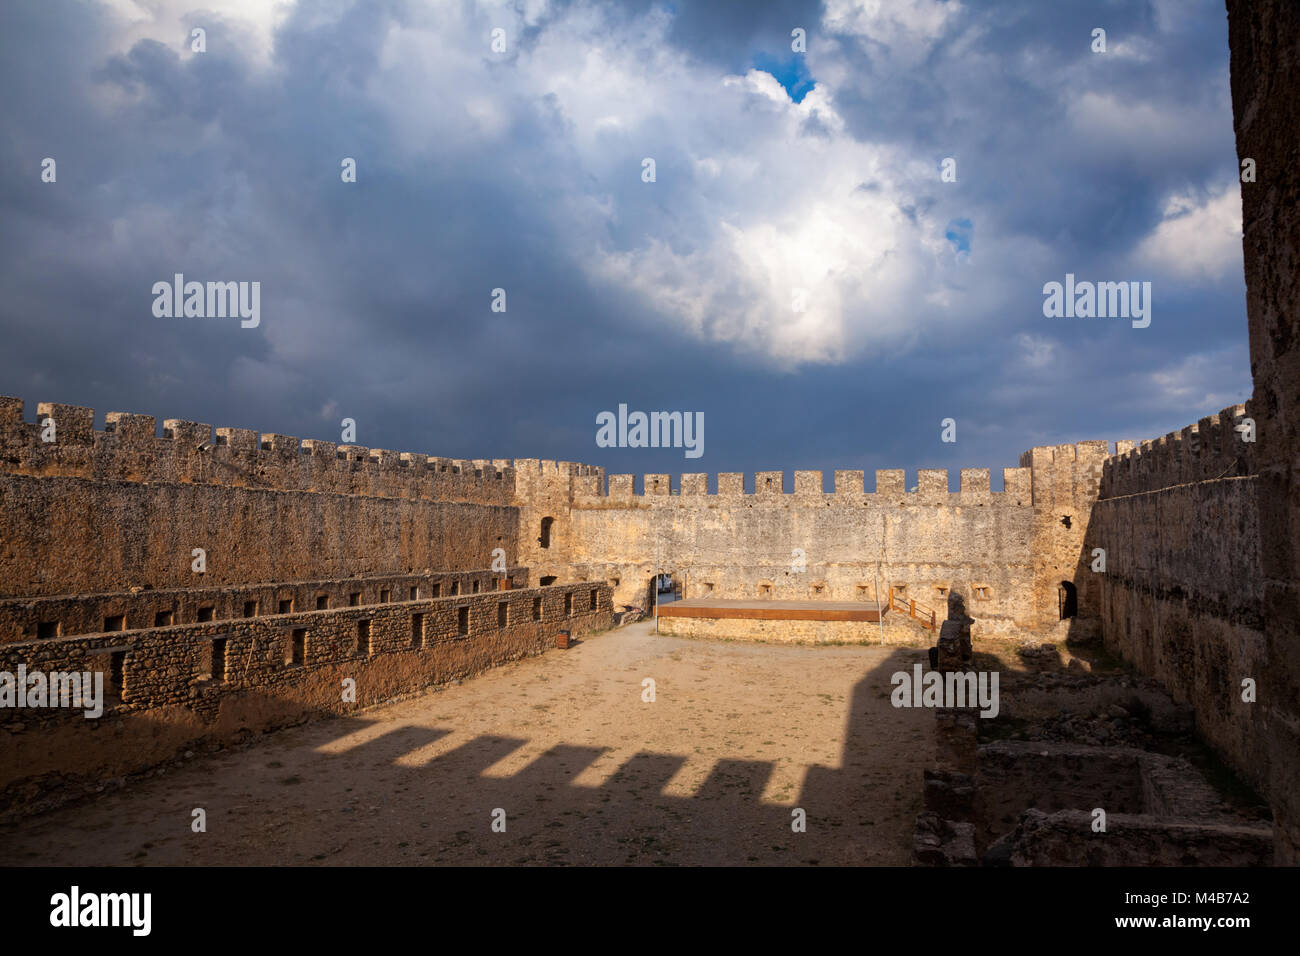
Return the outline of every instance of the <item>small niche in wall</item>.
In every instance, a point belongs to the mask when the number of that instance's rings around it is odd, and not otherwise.
[[[457,608],[457,634],[461,636],[465,636],[469,634],[469,610],[468,606],[461,606]]]
[[[248,618],[254,617],[257,615],[258,605],[258,601],[245,601],[243,607],[243,617]]]
[[[977,600],[987,600],[991,598],[991,588],[986,585],[973,585],[972,588],[974,596]]]
[[[38,623],[37,630],[37,635],[38,639],[50,639],[59,637],[61,633],[61,622],[57,621],[42,621]]]
[[[329,608],[329,596],[325,594],[322,594],[317,596],[315,604],[316,610],[324,610]]]
[[[371,621],[368,619],[364,619],[357,622],[356,635],[356,654],[359,656],[369,656],[371,651]]]
[[[174,613],[171,609],[164,611],[159,611],[155,613],[154,622],[154,627],[163,627],[172,626],[174,619]]]
[[[542,618],[542,598],[538,596],[533,597],[532,614],[532,621],[540,621]]]
[[[307,630],[302,628],[292,630],[286,651],[285,660],[286,665],[295,666],[303,666],[305,662],[305,654]]]
[[[288,614],[293,612],[293,605],[294,603],[292,598],[280,599],[278,603],[278,614]]]
[[[198,608],[196,618],[197,622],[210,622],[215,620],[215,606],[202,606]]]
[[[572,592],[564,594],[564,615],[567,617],[572,616],[573,610],[573,597]]]
[[[112,615],[104,617],[104,632],[120,631],[125,630],[125,615]]]

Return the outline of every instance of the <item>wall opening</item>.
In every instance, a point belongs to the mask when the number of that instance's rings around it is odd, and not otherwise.
[[[356,646],[356,652],[358,656],[369,656],[371,645],[371,621],[367,619],[357,621]]]
[[[540,580],[540,586],[549,586],[554,585],[557,579],[556,576],[543,576]]]
[[[278,613],[281,614],[293,613],[293,598],[287,599],[280,599],[278,603]]]
[[[60,621],[42,621],[38,623],[37,632],[38,639],[49,639],[59,637],[61,632]]]
[[[155,613],[154,622],[154,627],[164,627],[173,625],[174,612],[170,610],[165,611],[160,611]]]
[[[465,636],[469,634],[469,610],[468,606],[461,606],[457,608],[457,634],[461,636]]]
[[[441,583],[433,583],[431,586],[432,590],[430,595],[434,598],[439,598],[441,595]]]
[[[551,543],[551,532],[554,521],[553,517],[548,516],[542,518],[540,529],[540,534],[538,541],[541,548],[548,549]]]
[[[211,654],[210,677],[213,681],[223,682],[226,680],[227,638],[222,637],[214,639],[211,643]]]
[[[424,644],[425,629],[423,613],[417,613],[412,615],[411,620],[411,648],[421,648]]]
[[[305,628],[301,628],[292,630],[290,653],[289,658],[287,662],[293,666],[303,666],[305,663],[305,645],[307,632]]]
[[[567,617],[572,616],[573,602],[572,597],[573,597],[571,592],[564,595],[564,615]]]
[[[360,592],[351,592],[349,595],[349,606],[359,606],[360,602],[361,594]]]
[[[106,632],[125,630],[125,615],[113,615],[104,617],[104,626],[103,630]]]
[[[321,610],[328,609],[329,605],[329,599],[328,595],[322,594],[317,596],[315,603],[316,610]]]
[[[459,595],[460,591],[460,581],[451,581],[449,591],[450,595],[455,596]]]
[[[203,606],[198,608],[196,620],[199,622],[212,622],[215,618],[215,606]]]
[[[246,618],[257,616],[258,601],[245,601],[243,607],[243,616]]]
[[[1060,619],[1063,620],[1077,616],[1077,590],[1073,582],[1061,581],[1058,590],[1058,596]]]
[[[497,624],[498,628],[503,628],[508,625],[509,615],[509,603],[504,601],[498,603],[497,614]]]
[[[113,696],[118,702],[124,698],[124,668],[126,651],[115,651],[110,654],[109,667],[109,691]]]
[[[532,621],[540,621],[542,618],[542,598],[538,596],[533,597],[532,614]]]

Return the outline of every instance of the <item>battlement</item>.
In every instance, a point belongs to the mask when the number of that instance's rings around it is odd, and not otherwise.
[[[1101,481],[1101,498],[1110,498],[1221,478],[1246,477],[1257,473],[1256,442],[1245,441],[1241,430],[1243,418],[1250,417],[1247,405],[1237,404],[1202,419],[1196,424],[1156,439],[1139,443],[1123,441],[1117,443],[1117,452],[1104,463]]]
[[[280,490],[509,505],[515,493],[515,468],[510,460],[462,460],[281,435],[174,419],[165,419],[159,436],[154,416],[108,411],[102,432],[94,428],[94,409],[55,403],[37,403],[35,423],[25,421],[23,399],[0,396],[0,472],[142,482],[200,483]],[[571,474],[590,474],[590,467],[541,462],[537,471],[544,474],[546,465],[574,469]],[[52,434],[45,422],[53,421]]]
[[[826,490],[823,472],[815,470],[795,471],[793,489],[786,488],[783,472],[769,471],[755,473],[752,493],[745,493],[745,475],[741,473],[718,473],[715,493],[708,492],[710,475],[703,473],[682,474],[675,490],[669,474],[647,474],[643,477],[641,494],[635,494],[635,475],[609,475],[607,491],[603,486],[602,476],[591,476],[575,487],[575,495],[587,499],[602,499],[607,502],[665,498],[686,499],[734,499],[787,501],[813,499],[846,502],[860,498],[907,505],[922,504],[950,505],[972,503],[1029,505],[1031,489],[1031,469],[1027,467],[1003,468],[1004,491],[991,491],[990,469],[960,469],[959,491],[949,491],[949,472],[944,469],[923,469],[919,471],[917,485],[911,490],[906,489],[903,470],[876,470],[874,491],[866,491],[864,470],[836,470],[833,474],[833,490]]]

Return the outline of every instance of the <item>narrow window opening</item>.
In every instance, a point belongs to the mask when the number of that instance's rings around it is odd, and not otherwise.
[[[215,606],[202,606],[198,608],[196,621],[200,622],[212,622],[215,618]]]
[[[411,586],[408,591],[408,600],[414,601],[419,599],[419,590],[418,586]]]
[[[462,606],[457,609],[457,635],[464,636],[469,634],[469,610],[468,606]]]
[[[227,637],[215,638],[211,643],[211,659],[210,674],[213,681],[222,682],[226,681],[226,659]]]
[[[349,595],[349,606],[360,606],[361,592],[351,592]]]
[[[257,615],[258,601],[245,601],[243,607],[243,617],[248,618],[253,617]]]
[[[368,619],[357,621],[356,640],[356,652],[358,656],[369,656],[371,652],[371,621]]]
[[[591,589],[589,597],[589,607],[593,610],[597,609],[598,605],[599,593],[598,589]]]
[[[61,633],[61,626],[59,621],[43,621],[38,623],[37,632],[38,639],[50,639],[59,637]]]
[[[421,648],[424,644],[425,634],[424,613],[417,613],[412,615],[411,620],[411,648]]]
[[[533,597],[532,612],[532,621],[540,621],[542,618],[542,598],[538,596]]]
[[[174,619],[174,612],[171,610],[162,611],[156,612],[154,618],[154,627],[162,627],[171,626]]]
[[[329,596],[325,594],[321,594],[316,597],[315,606],[316,610],[324,610],[329,608]]]
[[[573,604],[573,597],[572,592],[564,594],[564,615],[567,617],[572,616]]]
[[[290,652],[287,662],[293,666],[303,666],[305,663],[305,651],[307,630],[303,628],[292,630]]]
[[[380,603],[389,603],[391,600],[391,588],[382,588],[380,592]]]
[[[292,613],[293,609],[293,598],[281,599],[278,603],[278,614],[285,614]]]
[[[104,632],[125,630],[125,615],[111,615],[104,618]]]
[[[553,517],[547,516],[542,519],[540,529],[540,534],[538,540],[540,547],[544,549],[549,549],[551,542],[551,532],[554,521]]]
[[[431,586],[431,596],[434,598],[439,598],[441,595],[441,583],[433,583]]]
[[[118,702],[124,698],[124,677],[125,651],[115,651],[110,654],[109,667],[109,691]]]

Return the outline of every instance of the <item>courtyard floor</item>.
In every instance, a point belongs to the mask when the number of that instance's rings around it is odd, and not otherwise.
[[[803,647],[701,641],[658,635],[644,622],[584,639],[572,648],[517,662],[416,698],[271,734],[243,748],[198,755],[85,802],[0,830],[0,864],[77,865],[792,864],[908,865],[914,819],[920,809],[922,768],[933,764],[934,713],[890,706],[890,675],[924,659],[924,649],[870,646]],[[191,832],[193,809],[206,811],[206,833]],[[796,807],[806,813],[806,832],[791,830]],[[643,701],[645,678],[654,680],[654,702]],[[493,820],[504,810],[505,833],[493,831]]]

